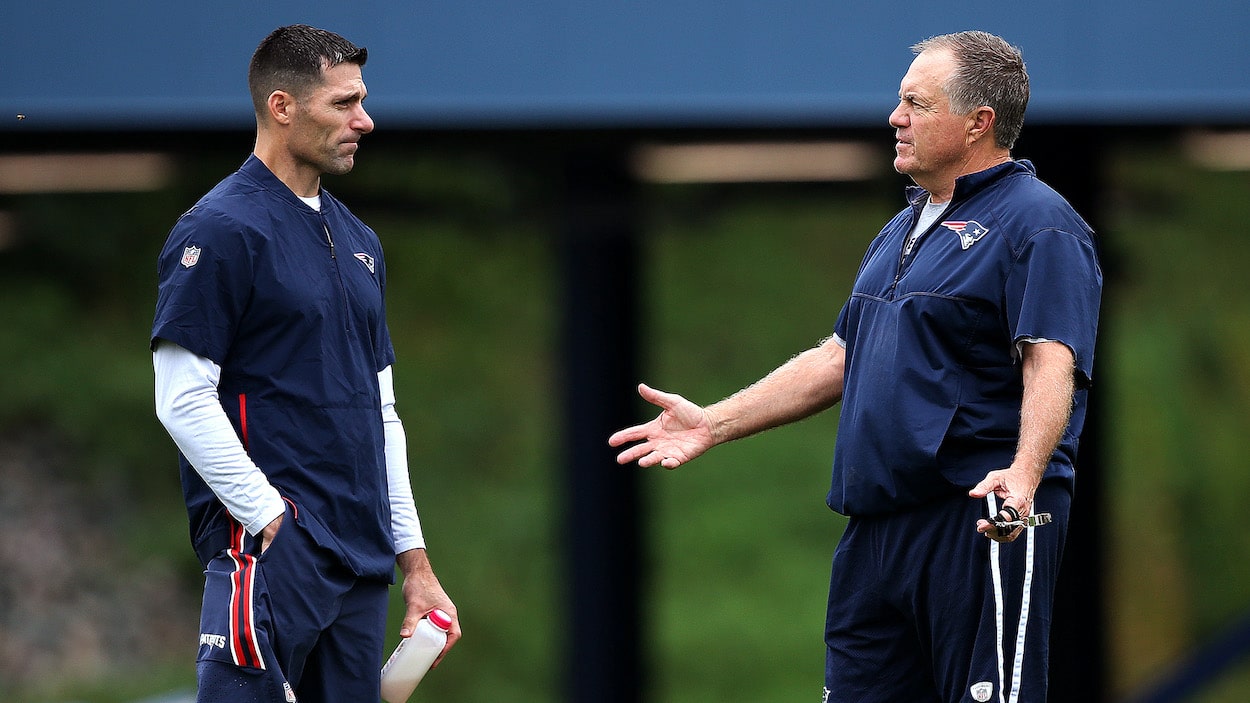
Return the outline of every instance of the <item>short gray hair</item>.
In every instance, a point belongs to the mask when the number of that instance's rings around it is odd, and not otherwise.
[[[1020,134],[1029,98],[1029,79],[1021,51],[998,36],[980,31],[965,31],[928,38],[910,47],[916,56],[927,50],[949,50],[956,61],[956,67],[944,88],[950,103],[950,110],[956,114],[966,114],[983,105],[993,109],[996,116],[995,135],[996,145],[1011,150]]]

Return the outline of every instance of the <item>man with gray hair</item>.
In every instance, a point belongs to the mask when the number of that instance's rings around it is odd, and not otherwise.
[[[895,170],[912,178],[908,203],[870,243],[832,335],[731,397],[703,408],[678,395],[639,385],[640,395],[663,410],[653,421],[614,433],[610,445],[633,444],[618,455],[619,462],[674,469],[719,444],[804,418],[842,403],[828,506],[850,518],[833,559],[825,633],[827,649],[824,700],[842,703],[1042,702],[1046,698],[1049,622],[1075,478],[1074,463],[1090,385],[1102,282],[1092,231],[1064,199],[1037,178],[1032,163],[1011,158],[1030,93],[1021,52],[993,34],[963,31],[918,43],[888,122],[895,129]]]

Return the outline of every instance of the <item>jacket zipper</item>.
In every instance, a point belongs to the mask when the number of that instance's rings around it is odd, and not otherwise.
[[[907,243],[910,236],[910,227],[907,234],[903,238],[895,276],[889,290],[892,297],[905,271],[908,258],[914,256],[922,241],[938,225],[942,218],[950,209],[954,201],[953,197],[946,205],[942,214],[929,225],[926,229],[917,236],[909,253],[907,249]],[[912,224],[912,228],[920,218],[920,211],[916,211]]]
[[[323,227],[330,250],[331,258],[332,260],[336,260],[335,245],[327,224],[323,221]]]
[[[904,235],[896,268],[896,273],[889,289],[890,298],[892,298],[903,275],[908,254],[907,251],[907,243],[910,236],[910,226],[908,232]],[[913,246],[913,253],[920,240],[924,236],[923,232],[916,240]],[[914,227],[919,218],[918,214],[914,216],[911,227]]]
[[[342,274],[337,258],[334,241],[327,223],[323,214],[322,219],[323,228],[329,248],[333,267],[340,295],[343,305],[345,330],[350,331],[351,327],[350,320],[350,309],[348,302],[346,287],[343,281]]]

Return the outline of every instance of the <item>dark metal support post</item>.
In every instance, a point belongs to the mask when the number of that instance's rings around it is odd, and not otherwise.
[[[638,234],[635,184],[629,172],[625,146],[596,146],[567,153],[564,163],[564,219],[559,245],[563,286],[562,375],[567,476],[565,537],[569,572],[567,666],[568,701],[572,703],[636,703],[641,700],[644,683],[640,630],[640,593],[645,580],[637,468],[617,466],[606,438],[614,431],[638,421],[634,389],[639,377],[636,359],[638,331]]]
[[[1050,645],[1050,700],[1106,703],[1111,700],[1107,665],[1109,650],[1105,588],[1106,555],[1103,535],[1107,535],[1109,510],[1104,492],[1106,447],[1104,443],[1107,379],[1099,371],[1102,357],[1096,355],[1093,387],[1078,455],[1076,487],[1063,562],[1058,578]],[[1105,137],[1093,128],[1070,129],[1037,127],[1025,129],[1015,154],[1022,158],[1035,158],[1039,177],[1062,194],[1093,227],[1100,241],[1107,235],[1102,229],[1104,149]],[[1106,247],[1102,245],[1100,261],[1104,276],[1104,302],[1114,283],[1114,263],[1107,260]],[[1106,330],[1105,309],[1099,325]]]

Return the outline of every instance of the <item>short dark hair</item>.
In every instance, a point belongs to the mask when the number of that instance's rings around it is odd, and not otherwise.
[[[998,36],[980,31],[966,31],[929,38],[912,46],[912,52],[917,55],[929,49],[950,50],[956,62],[956,67],[945,87],[951,111],[957,114],[966,114],[981,106],[992,107],[996,115],[995,137],[997,146],[1008,149],[1012,148],[1022,129],[1029,96],[1029,79],[1021,51]]]
[[[348,62],[363,67],[367,59],[367,49],[355,45],[338,34],[306,25],[297,24],[277,28],[261,41],[253,55],[249,66],[248,83],[256,115],[264,114],[269,96],[276,90],[283,90],[302,98],[321,82],[323,70]]]

